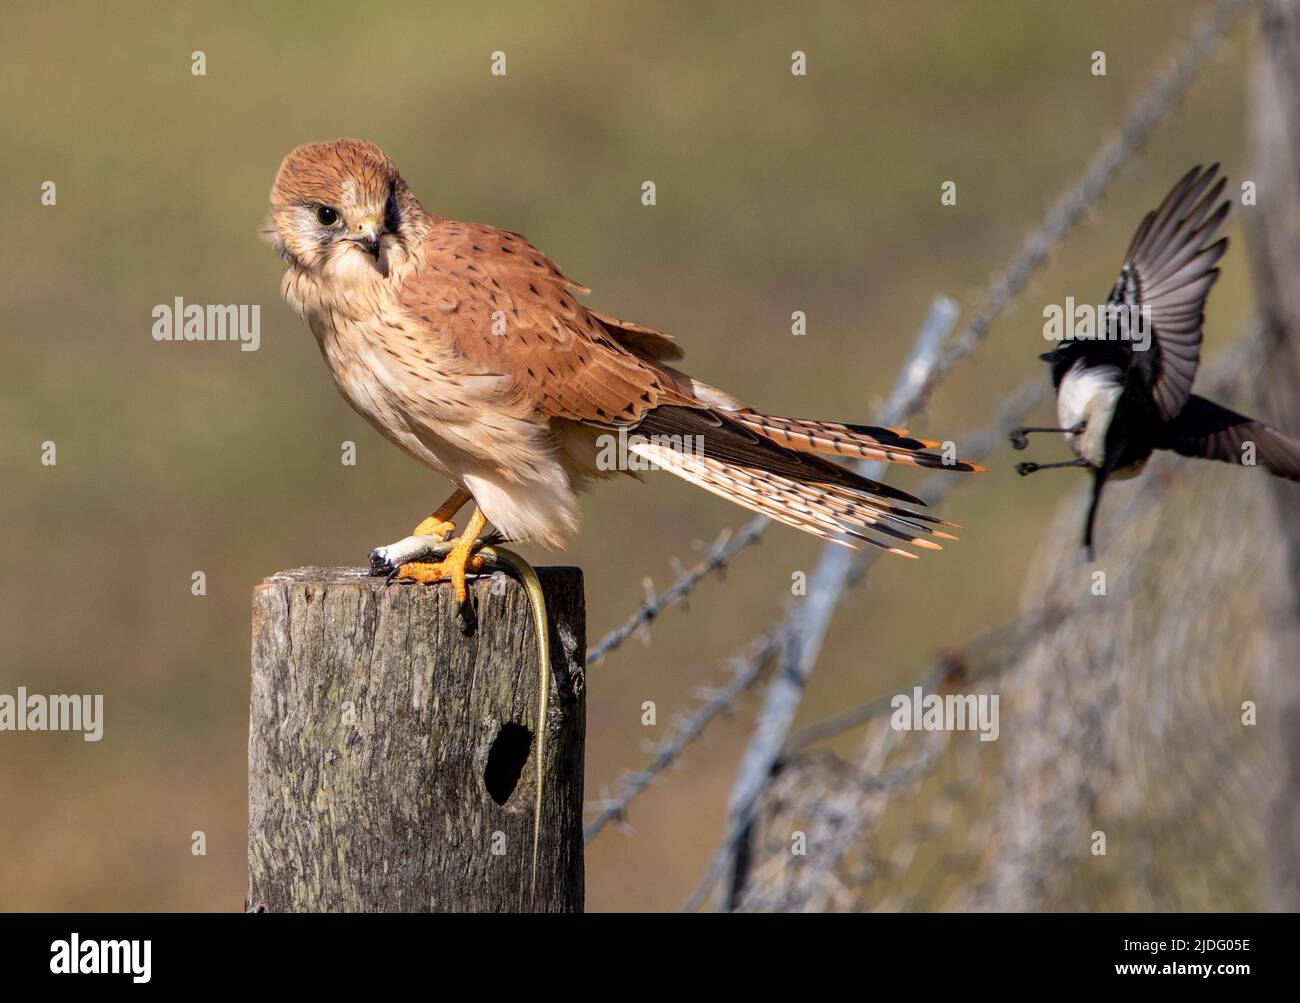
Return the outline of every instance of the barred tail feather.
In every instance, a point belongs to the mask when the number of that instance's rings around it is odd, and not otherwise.
[[[908,519],[918,516],[842,487],[823,484],[805,484],[772,472],[677,449],[652,439],[632,442],[629,448],[662,468],[721,497],[819,538],[851,547],[863,542],[894,554],[915,559],[917,555],[866,534],[866,530],[930,550],[942,549],[940,545],[915,533],[952,538],[947,534],[913,522],[909,527]]]
[[[943,456],[922,451],[940,446],[940,442],[908,436],[906,429],[858,425],[772,416],[747,409],[732,413],[733,418],[745,427],[785,447],[801,453],[820,453],[963,472],[977,472],[985,469],[977,464],[961,460],[946,462]]]

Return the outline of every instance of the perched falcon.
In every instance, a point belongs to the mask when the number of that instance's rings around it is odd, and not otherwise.
[[[473,546],[488,521],[507,539],[559,547],[578,529],[577,491],[634,463],[601,461],[616,452],[611,445],[754,511],[819,537],[852,546],[864,542],[910,557],[895,541],[935,550],[948,522],[901,506],[923,504],[917,497],[816,456],[821,452],[964,472],[978,466],[925,451],[939,443],[910,437],[905,430],[776,417],[759,412],[672,366],[683,354],[672,337],[595,311],[577,301],[588,290],[571,281],[520,234],[446,219],[425,211],[388,157],[370,142],[343,139],[298,147],[283,160],[271,191],[271,239],[287,264],[282,294],[309,325],[341,394],[387,439],[458,486],[451,498],[414,531],[446,539],[456,529],[450,520],[471,498],[477,508],[447,557],[437,564],[404,564],[398,573],[421,582],[450,579],[463,603],[466,571],[480,567]]]
[[[1059,428],[1018,428],[1011,433],[1012,445],[1023,450],[1030,432],[1062,432],[1078,459],[1054,464],[1021,463],[1016,468],[1022,475],[1056,467],[1085,467],[1093,472],[1093,490],[1082,542],[1091,552],[1094,520],[1106,480],[1137,476],[1155,449],[1169,450],[1188,456],[1263,467],[1278,477],[1300,482],[1300,442],[1268,426],[1190,392],[1200,361],[1205,301],[1219,273],[1216,264],[1229,246],[1226,236],[1210,243],[1229,210],[1228,200],[1215,205],[1226,185],[1216,165],[1193,168],[1173,187],[1159,207],[1145,216],[1134,235],[1109,299],[1105,327],[1096,340],[1072,340],[1040,357],[1049,364],[1057,397]],[[1132,309],[1146,312],[1147,333],[1121,327]]]

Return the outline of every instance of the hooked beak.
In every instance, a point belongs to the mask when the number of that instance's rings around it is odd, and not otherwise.
[[[377,258],[379,253],[379,244],[381,233],[382,222],[377,216],[365,217],[358,221],[355,235],[348,239],[362,248],[373,257]]]

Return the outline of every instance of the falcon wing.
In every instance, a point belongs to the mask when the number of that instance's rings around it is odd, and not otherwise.
[[[594,318],[623,346],[633,352],[655,360],[667,362],[681,360],[685,353],[672,337],[659,331],[614,318],[588,309],[590,316]]]
[[[1187,400],[1199,365],[1205,300],[1219,273],[1215,265],[1227,248],[1227,237],[1206,246],[1228,212],[1229,204],[1226,200],[1214,209],[1214,202],[1222,193],[1226,179],[1221,178],[1211,187],[1218,170],[1217,163],[1206,170],[1197,165],[1176,184],[1156,210],[1146,215],[1134,236],[1109,303],[1149,309],[1149,324],[1155,335],[1148,351],[1131,351],[1130,365],[1140,372],[1153,397],[1162,420],[1168,421],[1177,415]]]
[[[398,297],[405,311],[435,327],[447,345],[479,371],[506,376],[515,397],[530,403],[539,415],[605,426],[633,425],[660,403],[685,401],[669,377],[642,356],[620,344],[623,338],[648,345],[662,357],[673,344],[665,335],[594,314],[577,302],[573,293],[589,291],[566,278],[549,259],[518,234],[486,226],[445,221],[434,224],[425,238],[425,267],[405,281]]]

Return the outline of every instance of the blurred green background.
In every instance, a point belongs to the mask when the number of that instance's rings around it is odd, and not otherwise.
[[[250,592],[265,575],[297,565],[362,564],[370,547],[401,537],[448,488],[384,441],[337,396],[309,333],[277,297],[281,262],[256,236],[279,159],[301,141],[359,135],[385,148],[429,210],[524,232],[592,293],[593,307],[674,333],[687,349],[686,369],[776,413],[869,421],[936,293],[970,305],[1142,89],[1184,42],[1200,5],[1176,1],[701,4],[32,4],[8,8],[0,64],[4,220],[11,229],[0,277],[3,574],[0,691],[105,693],[105,739],[96,745],[69,734],[0,734],[0,909],[241,909],[245,889],[245,804]],[[803,709],[803,722],[909,683],[936,652],[1014,614],[1029,554],[1073,476],[1015,477],[1005,447],[943,510],[967,527],[961,542],[920,562],[882,561],[840,610]],[[1241,25],[1137,160],[912,428],[961,443],[1036,366],[1044,303],[1105,297],[1135,224],[1191,163],[1221,159],[1234,183],[1244,178],[1244,86],[1254,27]],[[792,570],[812,570],[817,543],[781,527],[656,624],[649,646],[633,641],[590,672],[587,797],[598,798],[625,768],[638,767],[696,687],[723,679],[722,659],[785,608]],[[631,831],[607,831],[588,847],[588,909],[679,908],[720,837],[727,793],[757,702],[752,697],[630,811]],[[669,476],[608,485],[585,501],[585,530],[565,556],[526,556],[580,564],[587,572],[589,643],[623,620],[643,596],[643,580],[672,581],[671,555],[693,564],[693,546],[749,516]],[[188,302],[262,304],[261,348],[152,341],[150,309],[180,295]],[[1238,206],[1228,231],[1235,242],[1210,305],[1209,355],[1235,338],[1252,300]],[[958,182],[958,206],[940,206],[942,181]],[[808,336],[791,337],[791,311],[807,312]],[[640,725],[644,700],[657,702],[659,727]],[[808,76],[790,75],[794,49],[807,52]],[[339,463],[344,439],[358,443],[356,467]],[[489,74],[492,51],[507,53],[507,76]],[[207,76],[191,76],[191,51],[206,52]],[[57,182],[57,206],[39,204],[43,181]],[[57,467],[40,465],[43,441],[57,443]],[[1107,52],[1107,76],[1088,72],[1096,49]],[[657,184],[658,206],[639,203],[645,179]],[[208,595],[190,595],[193,571],[206,572]],[[207,833],[207,856],[190,854],[194,831]]]

